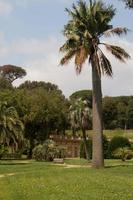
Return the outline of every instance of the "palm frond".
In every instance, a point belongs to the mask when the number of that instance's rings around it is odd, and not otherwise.
[[[107,44],[105,44],[106,49],[112,53],[112,55],[113,55],[119,60],[122,62],[125,62],[125,59],[129,59],[130,57],[130,55],[122,48],[118,46],[111,45]]]
[[[112,35],[116,35],[119,36],[123,34],[128,34],[126,33],[130,30],[128,29],[124,27],[125,28],[119,27],[115,28],[113,28],[108,30],[103,33],[104,36],[108,37]]]
[[[69,61],[73,58],[75,54],[75,50],[69,50],[61,60],[60,63],[60,65],[64,65],[68,64]]]
[[[76,35],[72,35],[71,38],[70,38],[61,46],[59,50],[61,51],[59,52],[66,52],[70,50],[71,49],[77,48],[76,47],[79,40],[79,37]]]
[[[81,73],[82,67],[86,60],[88,56],[87,52],[85,48],[81,47],[79,51],[77,51],[75,57],[75,61],[76,73],[79,74]]]
[[[112,76],[113,74],[111,64],[110,62],[101,50],[100,48],[98,52],[100,67],[101,65],[102,74],[104,75],[105,74],[109,76]]]

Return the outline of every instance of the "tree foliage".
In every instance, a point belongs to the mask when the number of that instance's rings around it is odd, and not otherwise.
[[[9,147],[10,146],[16,149],[17,149],[20,144],[22,143],[23,139],[23,134],[24,128],[23,124],[19,119],[18,113],[14,107],[8,107],[7,103],[5,102],[1,103],[0,104],[0,144],[2,144]]]
[[[92,107],[92,91],[90,90],[80,90],[75,92],[71,95],[69,96],[71,97],[69,97],[71,101],[73,101],[77,100],[81,98],[82,100],[86,100],[88,103],[88,105],[91,109]]]
[[[82,132],[84,144],[85,148],[86,156],[87,159],[91,159],[90,158],[87,141],[86,134],[86,130],[88,129],[91,119],[90,121],[91,117],[91,110],[88,106],[88,104],[87,100],[77,99],[76,101],[75,99],[75,103],[74,101],[72,105],[71,104],[69,111],[70,109],[70,119],[71,127],[73,131],[73,135],[75,136],[76,129],[79,128]]]
[[[133,150],[131,148],[127,147],[121,147],[123,148],[119,148],[114,151],[113,154],[116,158],[121,158],[122,161],[127,161],[125,160],[133,158]]]
[[[114,129],[117,125],[116,126],[117,122],[117,111],[116,102],[110,97],[105,97],[103,100],[103,115],[104,129]]]
[[[0,90],[9,89],[13,89],[12,84],[6,79],[2,77],[0,77]]]
[[[8,64],[10,65],[6,65],[0,66],[0,77],[2,77],[6,79],[11,83],[14,81],[19,78],[23,78],[26,74],[26,72],[23,68],[16,66],[12,65]]]
[[[109,144],[109,150],[110,156],[113,156],[113,153],[116,149],[121,148],[127,147],[131,147],[131,145],[128,139],[128,138],[120,136],[116,136],[112,138]]]

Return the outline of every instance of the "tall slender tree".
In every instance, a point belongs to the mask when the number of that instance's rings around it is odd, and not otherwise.
[[[88,102],[86,100],[78,99],[72,104],[71,103],[70,110],[70,121],[72,129],[76,129],[74,128],[77,127],[81,129],[82,133],[83,139],[85,150],[87,160],[91,159],[90,158],[89,151],[88,147],[87,142],[86,130],[88,129],[89,121],[91,118],[91,111],[89,107],[88,106]]]
[[[126,51],[121,47],[103,43],[100,41],[101,37],[106,36],[117,35],[119,36],[124,33],[124,34],[128,32],[127,28],[119,28],[121,27],[113,28],[110,22],[115,14],[115,10],[112,5],[106,5],[101,1],[96,1],[90,0],[90,3],[88,5],[85,1],[79,0],[77,4],[73,4],[72,9],[66,9],[66,12],[69,14],[70,18],[68,22],[64,27],[63,33],[66,38],[66,41],[59,50],[64,53],[64,55],[60,62],[61,66],[67,64],[73,58],[75,58],[75,62],[76,72],[80,73],[86,60],[88,60],[91,65],[92,69],[92,75],[93,97],[93,153],[92,166],[95,168],[100,168],[104,167],[103,151],[102,140],[103,135],[102,118],[102,102],[101,79],[101,75],[105,74],[112,77],[112,68],[110,62],[99,46],[104,45],[107,50],[112,54],[119,60],[123,62],[130,57]]]

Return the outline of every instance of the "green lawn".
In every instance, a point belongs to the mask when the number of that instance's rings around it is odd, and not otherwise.
[[[0,163],[0,200],[133,200],[133,161],[122,162],[117,160],[113,161],[106,161],[106,168],[102,170],[95,170],[91,168],[87,161],[77,159],[64,161],[68,164],[69,168],[66,167],[66,165],[56,166],[50,163],[41,162],[27,161],[22,163],[19,161],[1,161]],[[71,165],[76,165],[75,168],[71,168]],[[78,165],[81,167],[77,167]],[[1,177],[3,175],[5,177]]]
[[[103,132],[105,136],[106,134],[107,138],[109,138],[110,139],[115,136],[123,136],[133,140],[133,130],[127,130],[117,129],[115,130],[104,130]],[[91,131],[93,130],[89,130],[88,132],[87,130],[87,134],[90,138],[91,137],[93,132]],[[72,131],[71,130],[67,130],[66,133],[66,134],[71,136],[72,135]],[[82,135],[81,131],[77,131],[77,136],[82,136]]]

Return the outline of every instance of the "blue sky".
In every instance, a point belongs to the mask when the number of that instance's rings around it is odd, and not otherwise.
[[[82,73],[80,76],[76,76],[73,61],[68,66],[62,67],[58,66],[61,55],[59,53],[59,48],[64,40],[61,32],[65,23],[67,22],[68,18],[67,14],[64,11],[66,7],[70,8],[72,4],[73,0],[9,0],[0,0],[0,55],[1,65],[10,63],[16,65],[21,66],[27,70],[27,76],[23,80],[15,81],[16,86],[26,80],[36,80],[49,81],[57,84],[66,96],[69,96],[74,91],[82,89],[91,89],[91,72],[90,67],[86,64]],[[126,65],[119,63],[109,55],[114,71],[114,75],[113,79],[103,78],[103,95],[133,95],[133,91],[132,87],[133,83],[133,62],[132,58]],[[113,3],[117,9],[117,13],[112,22],[114,26],[119,26],[126,27],[133,30],[133,10],[125,9],[124,4],[117,0],[107,0],[106,3]],[[131,31],[126,37],[120,38],[109,39],[109,42],[117,43],[122,46],[133,56],[133,34]]]

